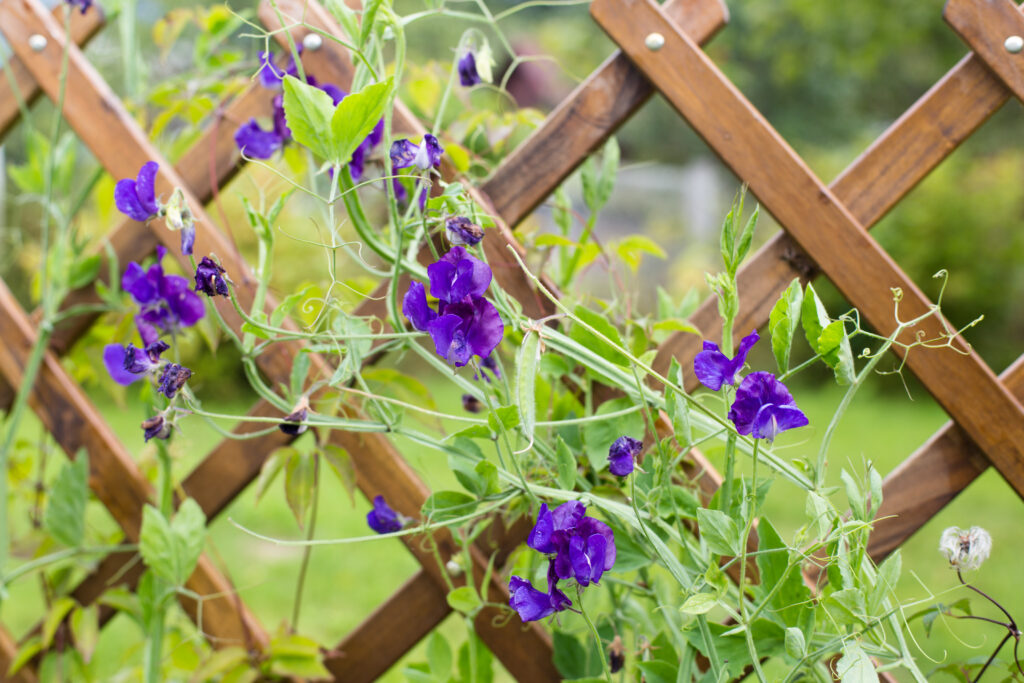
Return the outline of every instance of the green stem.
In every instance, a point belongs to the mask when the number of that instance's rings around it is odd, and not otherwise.
[[[571,281],[574,274],[582,258],[583,247],[589,239],[594,227],[596,223],[597,213],[591,213],[584,228],[572,257],[562,277],[561,288],[564,290]]]
[[[745,638],[754,669],[759,679],[763,683],[767,680],[760,664],[760,659],[751,632],[751,622],[747,616],[747,601],[744,587],[747,562],[747,541],[757,513],[757,474],[758,454],[760,439],[755,439],[754,443],[753,460],[752,483],[750,494],[749,510],[741,538],[740,569],[740,576],[738,584],[740,614],[744,624]]]
[[[162,605],[154,615],[147,629],[147,639],[144,654],[145,683],[161,683],[162,644],[164,631],[165,610]]]
[[[595,625],[587,613],[584,607],[582,595],[582,587],[577,584],[576,588],[578,608],[590,630],[597,648],[598,656],[602,664],[605,679],[610,683],[612,682],[612,678],[610,669],[604,646]]]
[[[297,583],[291,622],[291,630],[294,634],[297,629],[306,578],[310,561],[313,545],[309,544],[304,547]],[[306,537],[307,542],[314,539],[317,518],[320,483],[320,461],[319,456],[315,458],[312,508],[310,513],[309,526]]]

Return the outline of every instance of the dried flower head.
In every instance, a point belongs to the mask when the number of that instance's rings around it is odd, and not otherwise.
[[[939,550],[948,560],[951,567],[958,570],[973,570],[978,568],[990,555],[992,544],[991,536],[984,528],[973,526],[967,530],[963,530],[957,527],[950,527],[944,530],[940,539]]]

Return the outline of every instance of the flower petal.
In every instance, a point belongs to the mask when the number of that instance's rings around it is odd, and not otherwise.
[[[427,331],[430,323],[437,318],[437,314],[427,303],[425,291],[423,284],[417,281],[412,281],[403,301],[402,311],[416,329],[422,331]]]
[[[268,131],[263,130],[254,117],[238,128],[234,136],[236,144],[242,154],[250,158],[261,159],[268,159],[283,146],[284,140],[280,132],[275,128]]]
[[[121,212],[134,220],[141,222],[145,222],[151,215],[142,204],[136,191],[136,181],[129,179],[121,179],[116,184],[114,193],[115,203],[117,207]]]
[[[103,358],[104,364],[109,374],[114,381],[119,384],[125,386],[129,385],[142,378],[143,374],[138,374],[131,372],[125,368],[125,364],[127,353],[126,348],[118,344],[109,344],[104,347]]]
[[[141,205],[150,215],[155,215],[159,213],[160,209],[156,201],[155,194],[155,181],[159,166],[156,161],[148,161],[141,168],[138,175],[135,190]]]

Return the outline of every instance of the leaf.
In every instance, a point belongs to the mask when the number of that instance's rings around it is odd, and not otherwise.
[[[674,332],[684,332],[699,335],[701,334],[700,330],[685,319],[679,318],[670,318],[660,320],[653,325],[653,330],[657,332],[665,331]]]
[[[480,599],[475,589],[470,586],[463,586],[454,589],[448,593],[446,599],[450,607],[455,610],[467,615],[471,615],[481,604]]]
[[[834,619],[841,624],[849,624],[857,626],[864,625],[867,621],[867,614],[863,590],[856,588],[845,588],[830,595],[826,603],[830,608],[830,612]]]
[[[801,310],[801,320],[807,340],[813,351],[821,356],[824,362],[834,370],[837,381],[840,385],[852,383],[854,376],[854,364],[848,336],[842,321],[831,321],[823,305],[811,284],[807,284]]]
[[[58,599],[54,602],[47,613],[43,623],[42,634],[42,645],[47,648],[51,646],[54,637],[58,628],[66,616],[76,605],[74,599],[66,596]]]
[[[813,608],[809,606],[811,594],[803,581],[798,562],[791,565],[789,548],[783,541],[769,520],[762,518],[758,525],[759,552],[756,560],[761,576],[761,584],[766,594],[771,593],[768,603],[769,613],[774,620],[788,627],[798,627],[809,610],[813,615]]]
[[[268,650],[268,660],[270,672],[277,676],[311,679],[328,680],[332,678],[330,673],[324,666],[322,662],[322,654],[315,640],[299,635],[282,636],[272,640]]]
[[[168,522],[154,506],[148,505],[144,508],[142,528],[140,534],[139,549],[145,563],[156,575],[175,586],[183,585],[197,564],[205,538],[205,517],[201,509],[194,499],[189,498],[182,503],[172,522]]]
[[[427,658],[431,672],[435,680],[447,681],[452,670],[453,660],[451,649],[446,639],[439,631],[435,630],[432,634],[427,645]]]
[[[79,258],[74,261],[68,276],[67,286],[71,289],[78,289],[94,281],[99,272],[101,264],[101,256],[97,253],[83,258]]]
[[[680,608],[680,612],[696,615],[705,614],[715,607],[718,603],[718,599],[716,595],[711,593],[697,593],[687,598]]]
[[[456,491],[440,491],[432,494],[424,503],[421,510],[423,517],[433,522],[441,522],[463,516],[472,513],[478,505],[478,500],[464,493]]]
[[[788,372],[790,354],[795,333],[800,323],[801,307],[803,300],[803,293],[799,278],[795,278],[776,303],[771,311],[769,321],[769,331],[771,338],[771,345],[780,373]]]
[[[647,683],[676,683],[678,676],[678,665],[674,665],[664,661],[656,660],[654,661],[638,662],[637,667],[644,673],[643,680]]]
[[[667,409],[673,428],[675,438],[682,449],[689,449],[693,442],[689,403],[676,391],[672,389],[667,389]]]
[[[523,429],[524,435],[529,442],[533,442],[536,419],[535,386],[538,364],[541,356],[540,347],[540,335],[529,329],[525,334],[517,356],[516,401],[520,417],[520,425]]]
[[[286,121],[295,141],[311,150],[316,156],[332,161],[334,148],[334,142],[332,128],[332,118],[335,113],[335,107],[332,99],[327,93],[290,75],[286,75],[283,81],[283,103]]]
[[[606,141],[603,151],[601,172],[596,191],[596,198],[599,207],[603,207],[609,199],[613,191],[620,159],[620,149],[616,139],[613,135]]]
[[[836,669],[842,683],[876,683],[879,679],[873,664],[868,656],[856,641],[848,640],[843,647],[843,655],[836,665]]]
[[[562,437],[558,435],[557,439],[555,452],[556,460],[556,480],[559,488],[566,491],[571,491],[575,489],[577,474],[578,469],[576,459],[571,450]]]
[[[255,495],[257,504],[280,472],[291,453],[295,451],[294,447],[287,446],[276,449],[267,459],[262,465],[259,476],[256,482]]]
[[[85,531],[85,511],[89,493],[88,482],[89,464],[88,455],[84,449],[80,449],[73,461],[65,463],[50,490],[44,522],[47,531],[58,541],[68,546],[76,547],[82,544]]]
[[[823,496],[811,490],[808,494],[805,509],[806,513],[812,520],[812,524],[816,525],[819,537],[824,538],[827,536],[832,525],[833,517],[833,510],[831,504]]]
[[[299,396],[303,394],[303,387],[311,365],[311,359],[309,353],[304,352],[296,354],[290,376],[290,380],[289,385],[292,396],[297,400]]]
[[[339,479],[348,494],[353,506],[355,503],[356,475],[349,453],[344,449],[333,444],[326,444],[321,452],[325,460]]]
[[[610,447],[616,439],[624,435],[641,435],[644,431],[643,419],[639,411],[611,418],[601,419],[585,423],[583,430],[584,447],[589,463],[594,470],[600,470],[606,466]],[[635,402],[629,398],[619,398],[602,403],[595,412],[595,418],[635,406]]]
[[[393,80],[390,78],[385,81],[367,86],[358,92],[350,94],[343,98],[334,110],[330,121],[331,155],[325,157],[337,165],[344,165],[349,162],[353,153],[381,119],[391,93]]]
[[[76,648],[81,654],[85,663],[90,661],[98,641],[99,631],[99,611],[97,605],[93,604],[85,607],[78,607],[71,615],[71,628]]]
[[[569,333],[570,338],[605,359],[622,366],[628,365],[627,357],[582,325],[574,324]],[[595,330],[613,343],[621,347],[625,347],[617,329],[603,316],[581,305],[575,307],[574,314],[584,323]]]
[[[497,408],[488,414],[488,425],[494,433],[499,433],[503,430],[510,431],[519,425],[519,412],[517,406],[505,406]]]
[[[16,673],[35,657],[43,648],[41,640],[38,636],[31,636],[24,642],[20,646],[12,660],[6,672],[0,672],[13,679]]]
[[[842,468],[840,476],[845,488],[846,494],[855,518],[864,521],[868,521],[865,502],[865,498],[858,483],[849,472]]]
[[[303,528],[308,511],[313,501],[316,476],[316,460],[312,453],[302,453],[297,451],[292,453],[285,463],[285,494],[287,502],[299,526]]]
[[[554,652],[553,659],[555,666],[560,674],[566,679],[580,679],[594,672],[589,670],[589,664],[586,650],[576,637],[555,629],[552,635]]]
[[[785,633],[785,649],[787,654],[794,659],[802,659],[806,651],[806,641],[803,633],[799,628],[793,627],[788,627]]]
[[[752,242],[753,235],[759,216],[759,206],[757,206],[749,218],[743,230],[740,235],[739,243],[737,244],[735,256],[735,267],[737,268],[743,261],[749,252]]]
[[[711,551],[715,554],[733,556],[739,555],[742,546],[740,540],[741,531],[735,521],[722,511],[703,508],[698,508],[697,513],[698,523],[701,536],[705,541]]]
[[[206,531],[206,518],[199,504],[192,498],[186,498],[179,507],[172,520],[170,526],[177,539],[180,554],[179,558],[182,569],[182,578],[180,583],[184,583],[196,567],[205,541]]]
[[[874,614],[882,604],[887,596],[895,590],[901,573],[902,563],[900,549],[898,548],[878,567],[875,585],[870,598],[868,608],[870,613]]]
[[[667,258],[666,252],[653,240],[643,235],[630,235],[611,244],[610,247],[619,258],[635,273],[639,269],[644,253],[663,259]]]

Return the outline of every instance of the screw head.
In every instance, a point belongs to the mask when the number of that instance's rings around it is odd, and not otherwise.
[[[323,40],[321,35],[317,33],[309,33],[304,36],[302,43],[305,50],[315,51],[321,48],[323,43]]]
[[[654,31],[645,37],[645,46],[652,51],[656,51],[662,48],[665,43],[665,39],[663,35]]]
[[[42,52],[46,47],[48,43],[47,38],[40,34],[31,34],[28,39],[28,44],[31,49],[36,52]]]
[[[1024,38],[1018,35],[1011,35],[1005,39],[1004,44],[1006,51],[1012,54],[1020,53],[1024,48]]]

